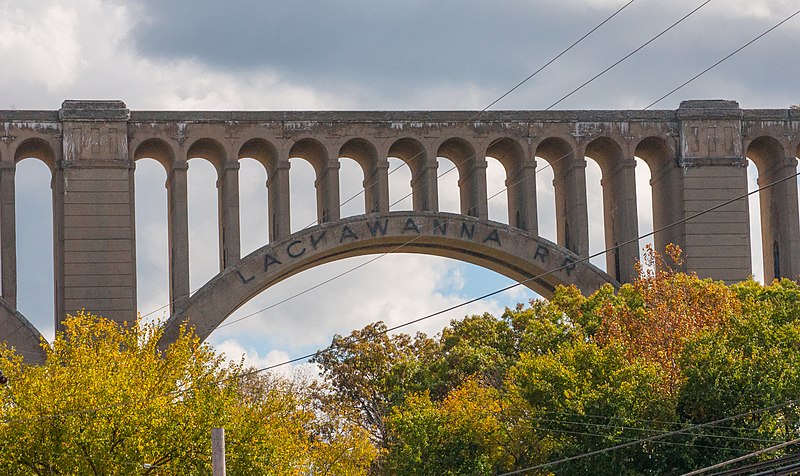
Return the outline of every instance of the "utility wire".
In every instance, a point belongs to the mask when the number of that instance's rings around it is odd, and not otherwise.
[[[643,44],[632,51],[628,54],[579,86],[548,107],[546,111],[551,109],[571,96],[595,80],[644,48],[685,20],[710,2],[712,0],[707,0],[672,24],[667,28]]]
[[[508,476],[526,473],[537,469],[548,468],[569,462],[589,457],[614,451],[643,443],[655,441],[671,436],[687,433],[695,429],[703,428],[730,421],[740,418],[778,409],[798,402],[795,400],[790,400],[785,402],[739,414],[704,423],[696,424],[684,429],[676,430],[608,447],[568,457],[553,461],[516,470],[509,472],[503,473],[497,476]]]
[[[546,276],[601,255],[688,221],[775,186],[783,182],[800,176],[799,172],[772,182],[745,194],[733,198],[633,239],[620,243],[605,250],[586,257],[579,258],[571,264],[567,264],[486,294],[406,322],[387,328],[378,334],[385,334],[409,326],[509,290],[529,282],[540,279]],[[188,391],[192,387],[188,387],[163,394],[132,401],[121,402],[104,406],[59,413],[49,414],[23,419],[1,419],[2,423],[20,423],[44,420],[80,414],[93,413],[98,411],[152,401],[157,398],[172,397],[177,397]],[[270,365],[223,378],[219,383],[260,373],[301,361],[305,361],[333,348],[332,344],[325,349]],[[707,423],[668,432],[668,435],[684,433],[692,429],[712,425]],[[794,399],[782,404],[762,409],[764,411],[795,403]],[[368,337],[358,339],[350,339],[343,345],[349,345],[357,343]],[[639,441],[653,441],[660,437],[650,437]],[[714,422],[720,423],[734,419],[729,417]],[[750,415],[759,411],[753,411],[742,415]],[[559,464],[555,462],[546,464]]]
[[[489,109],[533,78],[576,46],[615,17],[625,9],[637,0],[630,0],[625,4],[593,28],[521,81],[501,95],[479,111],[473,114],[470,118],[462,122],[467,123],[473,121],[482,115]],[[357,193],[339,204],[340,208],[365,193],[365,189],[375,185],[374,181]],[[175,299],[160,307],[140,316],[147,317],[179,301],[181,299]],[[404,163],[388,171],[388,176],[403,167]],[[316,219],[302,229],[306,229],[318,223],[320,219]],[[423,152],[421,151],[407,160],[411,161],[420,156]],[[301,293],[303,294],[318,287],[328,282],[327,281],[316,286]],[[396,202],[391,205],[393,205],[411,196],[411,193]],[[200,289],[199,287],[189,293],[190,296]],[[493,145],[498,140],[494,140],[489,146]],[[439,176],[440,177],[453,169],[451,169]]]
[[[792,178],[797,177],[800,173],[797,173],[763,186],[739,197],[734,198],[710,208],[638,237],[616,245],[598,253],[576,260],[574,264],[580,263],[612,251],[620,247],[640,240],[704,214],[717,209],[753,194],[769,188]],[[389,328],[385,332],[390,332],[436,316],[506,291],[528,282],[538,279],[550,274],[568,268],[569,264],[552,270],[484,295],[405,323]],[[242,375],[254,374],[312,358],[322,350],[314,353],[288,360],[248,372]],[[106,408],[128,405],[137,402],[124,402],[100,408],[79,410],[60,414],[44,415],[34,418],[25,420],[25,421],[45,419],[60,416],[91,412]],[[167,396],[184,392],[186,390],[180,390],[161,395]],[[12,420],[0,420],[7,422]],[[146,399],[151,400],[156,397]]]
[[[684,87],[736,54],[777,28],[799,14],[800,14],[800,10],[798,10],[773,26],[741,46],[715,63],[661,97],[642,109],[646,110],[658,103]]]
[[[797,438],[766,448],[735,458],[710,466],[686,473],[681,476],[693,476],[708,472],[709,471],[721,468],[762,454],[776,451],[785,447],[800,443],[800,438]]]
[[[638,241],[726,206],[730,204],[789,180],[800,176],[799,172],[777,180],[744,194],[725,201],[699,212],[639,236],[585,257],[578,258],[572,263],[566,264],[532,277],[493,291],[412,320],[388,328],[380,333],[388,333],[426,320],[510,290],[529,282],[538,280],[548,275],[571,267],[577,264],[589,261],[591,259],[613,251],[619,248]],[[321,350],[313,353],[291,359],[255,370],[247,373],[258,373],[309,359],[327,350]],[[360,339],[354,339],[351,343],[357,343]]]
[[[533,78],[576,46],[619,14],[637,0],[630,0],[625,4],[593,28],[579,38],[528,76],[487,105],[461,123],[468,123],[474,121],[482,115],[489,109]],[[351,201],[365,193],[365,190],[377,182],[373,181],[369,185],[340,204],[340,208]],[[390,175],[399,169],[404,165],[400,164],[399,166],[389,170],[387,175]],[[421,151],[411,157],[408,161],[412,161],[425,152]],[[316,219],[302,229],[305,229],[318,223],[320,219]],[[494,140],[489,146],[493,145],[498,140]]]

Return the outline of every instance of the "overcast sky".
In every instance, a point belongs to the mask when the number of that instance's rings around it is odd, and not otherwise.
[[[272,2],[262,0],[169,2],[155,0],[0,2],[0,109],[58,109],[63,99],[121,99],[132,109],[305,110],[482,109],[627,2],[622,0],[561,0],[472,2],[407,0],[402,2],[363,0]],[[397,324],[509,284],[504,278],[455,261],[421,256],[390,256],[296,299],[214,333],[210,340],[234,358],[245,351],[253,364],[275,361],[328,344],[333,333],[344,333],[378,319]],[[558,109],[631,109],[642,108],[800,8],[798,0],[713,0],[678,26],[605,75],[558,105]],[[492,108],[497,109],[543,109],[636,48],[703,2],[696,0],[637,0],[583,43]],[[674,110],[685,99],[731,98],[747,108],[784,108],[799,102],[800,17],[795,18],[655,107]],[[21,311],[51,339],[52,335],[52,260],[44,250],[52,250],[49,170],[33,159],[21,162],[17,171],[19,300]],[[147,313],[167,303],[166,200],[164,170],[152,161],[137,164],[137,243],[140,311]],[[190,165],[190,233],[192,288],[199,287],[217,272],[214,170],[209,164],[194,159]],[[249,253],[267,242],[265,174],[253,161],[242,162],[242,250]],[[237,313],[238,317],[267,306],[360,263],[364,258],[333,263],[297,276],[267,291]],[[313,171],[306,163],[292,161],[292,225],[300,227],[313,221]],[[504,306],[531,298],[530,292],[516,291],[427,322],[420,328],[434,333],[451,319],[473,312],[501,312]],[[546,170],[537,177],[542,235],[553,239],[552,174]],[[650,228],[648,172],[644,163],[637,168],[641,231]],[[357,192],[362,177],[353,162],[342,165],[342,200]],[[456,210],[457,197],[455,173],[440,179],[442,209]],[[410,180],[405,169],[391,176],[392,197],[401,197]],[[490,162],[489,195],[502,189],[504,178],[497,163]],[[591,221],[591,250],[602,250],[602,223]],[[588,169],[589,193],[599,195],[599,169],[591,162]],[[491,219],[502,219],[503,196],[490,203]],[[355,205],[343,211],[343,216],[364,212]],[[590,217],[602,216],[601,210],[591,210]]]

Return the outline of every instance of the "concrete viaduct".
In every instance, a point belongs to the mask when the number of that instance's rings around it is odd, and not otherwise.
[[[630,280],[639,255],[634,156],[645,160],[651,171],[654,229],[677,223],[654,235],[657,249],[674,242],[684,248],[687,268],[703,276],[735,282],[752,273],[747,200],[741,200],[680,224],[683,218],[747,193],[746,158],[755,162],[761,186],[795,174],[800,146],[800,110],[741,110],[735,101],[686,101],[676,110],[642,111],[489,111],[476,116],[474,112],[215,112],[129,111],[122,101],[65,101],[59,111],[0,111],[0,337],[37,361],[39,333],[16,309],[15,167],[19,160],[34,157],[46,163],[52,172],[56,326],[66,314],[83,308],[120,322],[136,319],[136,284],[134,172],[137,159],[151,158],[161,162],[167,173],[171,316],[167,324],[168,339],[187,320],[204,339],[233,311],[276,282],[322,263],[356,255],[385,252],[410,252],[446,256],[477,264],[525,283],[547,297],[557,284],[574,284],[587,293],[608,282],[616,285]],[[220,274],[190,296],[187,185],[188,158],[207,158],[217,170]],[[760,193],[765,279],[800,276],[800,235],[797,180],[789,179]],[[269,242],[246,257],[241,257],[239,215],[239,161],[242,157],[257,159],[268,175]],[[305,158],[315,169],[318,225],[290,234],[289,158]],[[536,164],[553,166],[558,243],[537,235]],[[339,158],[353,158],[362,168],[366,215],[341,218],[339,184]],[[607,255],[607,273],[578,260],[588,255],[588,200],[603,200],[606,247],[625,244]],[[506,171],[508,225],[488,221],[486,157],[498,159]],[[413,211],[389,212],[388,156],[404,160],[412,173]],[[447,157],[457,166],[461,214],[438,212],[437,157]],[[596,160],[602,172],[602,197],[586,197],[586,156]]]

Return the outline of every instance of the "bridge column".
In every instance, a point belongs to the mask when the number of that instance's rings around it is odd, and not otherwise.
[[[684,217],[689,218],[699,212],[732,199],[743,196],[747,193],[746,159],[743,155],[741,135],[741,111],[735,101],[683,101],[676,114],[680,122],[680,165],[684,169],[683,190]],[[729,283],[745,280],[751,273],[751,261],[748,202],[746,198],[731,203],[721,208],[686,221],[684,227],[686,267],[700,276],[724,280]]]
[[[340,166],[339,161],[334,159],[326,161],[323,165],[315,182],[317,201],[318,223],[324,223],[339,220],[340,216],[339,170]]]
[[[170,308],[172,314],[183,306],[189,298],[190,290],[190,284],[188,228],[188,202],[187,181],[188,163],[184,160],[173,163],[166,184],[168,192],[168,228],[169,254]]]
[[[54,197],[54,226],[56,230],[56,325],[58,330],[65,314],[84,309],[118,322],[131,322],[136,320],[136,286],[133,166],[128,153],[128,128],[129,112],[122,101],[65,101],[59,113],[63,134],[63,159],[56,167],[53,183]]]
[[[16,235],[15,212],[15,164],[11,162],[0,162],[0,259],[2,263],[2,296],[12,307],[16,309],[17,285],[16,258]]]
[[[651,178],[650,182],[652,190],[653,218],[653,230],[660,230],[653,235],[654,246],[657,251],[663,253],[667,245],[672,244],[678,245],[681,249],[686,250],[684,223],[678,223],[684,216],[683,205],[684,185],[683,187],[684,171],[678,166],[678,160],[674,157],[661,168],[651,171]]]
[[[238,162],[227,162],[222,165],[217,183],[218,192],[219,224],[220,270],[224,269],[239,261],[241,257],[240,238],[239,191],[239,166]]]
[[[438,161],[435,159],[437,153],[433,153],[426,156],[435,158],[426,160],[421,164],[417,173],[412,177],[411,184],[413,196],[413,209],[416,211],[439,211],[438,198]]]
[[[284,159],[278,161],[274,168],[268,171],[267,187],[268,191],[269,225],[270,223],[269,236],[269,242],[276,241],[290,235],[291,226],[290,221],[290,184],[289,175],[290,163],[288,159]]]
[[[538,235],[538,224],[536,194],[536,161],[532,158],[526,158],[523,164],[507,176],[505,183],[507,190],[509,214],[507,223],[520,229],[528,231],[534,235]]]
[[[584,158],[577,159],[573,157],[566,157],[563,162],[554,167],[554,190],[555,194],[558,243],[581,257],[589,256],[588,212],[587,207],[585,170],[586,163]]]
[[[365,177],[363,184],[365,192],[365,212],[369,213],[373,212],[384,213],[389,213],[389,190],[388,173],[389,165],[388,160],[384,157],[376,162],[372,169]]]
[[[800,221],[798,213],[798,195],[797,180],[792,178],[759,192],[761,216],[768,219],[762,220],[762,247],[764,266],[764,277],[765,283],[769,283],[773,280],[783,278],[798,279],[800,275]],[[766,172],[758,174],[758,186],[762,187],[784,178],[790,177],[797,173],[797,158],[789,157]]]
[[[601,180],[603,193],[604,207],[605,238],[606,248],[611,248],[632,240],[632,242],[615,248],[613,252],[606,254],[607,272],[619,282],[631,282],[636,276],[635,265],[639,257],[638,226],[635,177],[635,162],[632,158],[618,162],[617,167]]]
[[[468,162],[466,176],[459,179],[458,183],[460,191],[461,203],[461,213],[470,216],[486,219],[488,218],[488,198],[486,177],[487,165],[484,153],[482,158],[477,156]]]

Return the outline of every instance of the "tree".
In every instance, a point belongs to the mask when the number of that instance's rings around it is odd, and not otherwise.
[[[0,474],[184,475],[210,473],[210,428],[218,426],[226,427],[229,474],[298,474],[322,466],[319,461],[326,461],[325,449],[342,452],[336,439],[325,441],[310,431],[317,417],[304,393],[295,391],[285,382],[243,374],[242,365],[228,364],[186,329],[175,342],[162,352],[157,344],[162,332],[158,326],[138,323],[129,327],[83,313],[65,320],[63,329],[49,346],[43,343],[47,358],[42,366],[28,366],[7,347],[1,350],[0,368],[9,380],[0,390],[2,418],[0,425]],[[365,471],[373,453],[354,443],[353,451],[338,459],[340,463],[350,458],[347,475]],[[359,432],[344,432],[357,440]]]
[[[312,360],[321,366],[321,373],[328,385],[328,402],[337,401],[355,410],[349,414],[352,423],[360,425],[368,434],[376,448],[383,452],[387,446],[386,418],[392,407],[401,403],[407,394],[429,388],[431,380],[430,370],[426,364],[438,351],[438,344],[423,334],[418,334],[413,338],[406,334],[388,335],[386,325],[380,321],[353,332],[347,337],[336,335],[327,349],[318,353]],[[381,466],[379,460],[375,466]]]
[[[625,350],[629,360],[644,359],[660,366],[664,374],[663,385],[669,391],[674,392],[680,384],[681,372],[679,361],[685,340],[705,330],[719,327],[733,315],[740,312],[738,299],[734,292],[723,283],[699,278],[693,273],[681,273],[669,266],[659,253],[648,247],[645,253],[645,266],[637,265],[638,276],[632,284],[623,285],[616,296],[609,296],[601,310],[602,319],[595,338],[600,344],[616,343],[621,344]],[[679,247],[670,245],[667,249],[667,256],[680,267],[682,263]]]
[[[800,399],[800,285],[790,280],[784,279],[765,287],[751,280],[732,286],[742,304],[742,312],[733,316],[720,330],[703,333],[688,341],[681,357],[681,363],[686,379],[678,394],[677,411],[682,420],[693,423],[711,421],[731,415],[740,414]],[[708,464],[743,453],[755,451],[771,441],[786,441],[800,436],[800,408],[796,403],[753,415],[726,424],[724,428],[713,428],[709,435],[692,435],[692,441],[698,446],[693,458],[699,463]],[[702,450],[702,446],[719,446],[720,441],[725,441],[730,451]]]
[[[517,395],[524,404],[517,410],[525,415],[519,421],[532,423],[526,441],[538,451],[529,453],[527,464],[534,464],[608,447],[627,440],[639,438],[665,428],[662,422],[675,421],[671,402],[659,391],[660,376],[657,366],[641,360],[629,362],[622,347],[618,345],[601,346],[592,342],[576,341],[561,345],[555,352],[539,355],[523,354],[509,374],[509,391]],[[557,474],[661,474],[660,460],[652,449],[639,446],[559,466]]]
[[[428,392],[413,393],[406,398],[404,402],[394,408],[388,420],[388,425],[391,431],[391,440],[387,462],[391,473],[402,476],[449,475],[485,475],[496,474],[501,457],[501,451],[498,444],[501,437],[500,406],[498,390],[481,385],[475,379],[470,379],[451,392],[440,402],[432,401]]]

